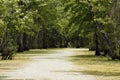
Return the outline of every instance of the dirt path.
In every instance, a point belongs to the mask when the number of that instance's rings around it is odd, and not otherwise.
[[[72,56],[73,55],[71,51],[66,49],[67,50],[61,51],[63,50],[58,51],[54,54],[49,54],[45,56],[33,56],[31,59],[33,60],[28,63],[27,63],[16,70],[14,70],[6,74],[9,76],[8,79],[8,80],[12,79],[10,80],[95,80],[94,76],[88,75],[83,74],[79,72],[75,72],[73,71],[77,69],[77,68],[73,63],[68,60],[68,56]]]

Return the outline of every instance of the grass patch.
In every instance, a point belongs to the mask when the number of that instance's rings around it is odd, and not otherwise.
[[[9,76],[0,76],[0,80],[3,80],[3,78],[7,78]]]
[[[17,53],[20,54],[48,54],[52,52],[53,52],[55,51],[44,49],[30,49],[32,50],[21,52]]]
[[[78,71],[75,72],[80,72],[91,75],[100,76],[106,76],[111,77],[111,76],[115,77],[119,77],[120,73],[120,67],[119,69],[120,65],[120,61],[113,61],[108,59],[108,57],[98,56],[100,57],[94,56],[94,51],[90,51],[86,50],[87,51],[74,51],[74,55],[70,57],[70,60],[78,66],[78,68],[83,67],[82,70]],[[101,78],[103,79],[106,77]],[[111,78],[110,80],[112,80]]]
[[[89,74],[100,76],[120,76],[120,72],[106,72],[94,71],[80,71],[82,72],[86,74],[86,73]]]
[[[14,59],[17,60],[28,60],[33,57],[36,56],[42,56],[50,54],[54,54],[60,51],[58,50],[60,49],[30,49],[32,50],[22,52],[18,52],[17,55],[15,55]]]

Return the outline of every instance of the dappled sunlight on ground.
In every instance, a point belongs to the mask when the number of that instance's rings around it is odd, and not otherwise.
[[[74,63],[70,61],[68,56],[73,56],[73,52],[79,50],[79,49],[61,49],[50,51],[48,50],[50,54],[45,55],[41,55],[35,54],[30,57],[29,57],[30,61],[26,61],[22,66],[18,66],[18,64],[16,69],[13,68],[12,70],[8,71],[7,72],[2,74],[0,73],[1,75],[6,76],[8,76],[3,78],[4,79],[18,79],[23,80],[27,79],[32,80],[97,80],[93,77],[95,76],[90,75],[86,75],[81,73],[82,72],[73,72],[76,71],[78,68],[73,64]],[[29,54],[27,55],[29,56]]]

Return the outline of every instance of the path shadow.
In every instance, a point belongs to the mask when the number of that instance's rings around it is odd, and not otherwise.
[[[84,75],[89,75],[102,76],[120,76],[120,72],[105,72],[93,71],[84,71],[80,70],[82,71],[54,71],[56,72],[69,73],[67,74],[79,75],[83,74]]]

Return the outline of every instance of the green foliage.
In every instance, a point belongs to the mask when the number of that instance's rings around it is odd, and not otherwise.
[[[118,33],[119,35],[120,30],[119,25],[120,27],[120,20],[119,16],[120,16],[119,12],[120,8],[119,4],[120,4],[119,0],[115,1],[111,0],[64,0],[55,1],[57,0],[0,0],[0,43],[1,51],[5,48],[9,46],[9,43],[17,48],[18,51],[28,50],[30,48],[39,48],[60,47],[67,47],[68,43],[70,42],[73,47],[75,47],[79,44],[84,44],[83,48],[84,47],[88,47],[88,45],[92,43],[94,46],[95,44],[94,40],[95,38],[95,33],[99,35],[98,41],[101,45],[103,41],[106,47],[107,47],[106,43],[102,39],[102,34],[107,34],[109,39],[110,40],[112,44],[118,44],[120,39]],[[99,22],[103,26],[102,29],[96,28],[96,22]],[[115,52],[118,54],[119,53],[117,49],[119,48],[117,48]],[[15,50],[17,49],[12,48]]]
[[[74,33],[78,33],[75,35],[87,35],[89,36],[85,36],[83,37],[93,38],[94,36],[93,32],[94,33],[95,31],[95,34],[100,34],[98,35],[99,39],[98,42],[100,45],[104,43],[100,41],[102,40],[100,39],[103,39],[103,37],[103,36],[100,35],[104,35],[108,37],[107,38],[104,37],[105,40],[106,38],[109,41],[105,41],[104,46],[107,46],[104,48],[108,49],[108,44],[109,44],[110,42],[111,46],[115,47],[115,51],[114,49],[115,55],[120,53],[119,49],[120,48],[115,46],[118,44],[119,44],[119,40],[117,34],[118,36],[119,27],[118,29],[119,24],[119,20],[118,18],[119,12],[118,12],[120,7],[119,5],[120,1],[118,0],[115,1],[111,0],[105,0],[107,1],[103,0],[71,0],[71,1],[67,3],[67,5],[65,9],[65,11],[70,12],[72,14],[71,17],[69,24],[70,26],[74,25],[78,26],[77,30],[79,31]],[[89,41],[89,40],[93,40],[94,39],[89,39],[88,41],[93,43],[93,45],[94,45],[93,41]],[[99,26],[101,27],[97,28],[95,27]],[[107,44],[105,43],[109,43]],[[114,54],[113,52],[112,54]],[[110,48],[110,45],[109,46]]]

